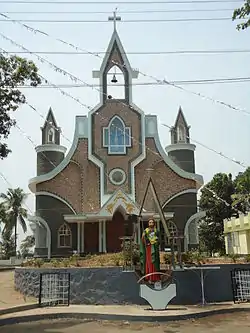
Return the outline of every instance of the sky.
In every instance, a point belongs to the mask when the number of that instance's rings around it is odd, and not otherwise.
[[[111,4],[92,3],[88,4],[76,4],[72,2],[67,4],[37,3],[32,4],[4,2],[0,2],[0,12],[4,13],[14,20],[61,20],[86,21],[69,23],[63,22],[22,22],[35,29],[42,31],[94,53],[105,52],[113,31],[112,22],[108,22],[108,18],[116,8],[122,20],[117,23],[117,29],[131,65],[147,75],[140,75],[133,83],[156,83],[149,76],[172,81],[246,77],[250,77],[250,50],[249,42],[250,30],[236,31],[236,23],[229,20],[218,20],[218,18],[230,18],[234,8],[240,6],[241,2],[210,3],[205,1],[200,3],[161,3],[133,4],[115,2]],[[133,102],[147,114],[154,114],[158,116],[158,126],[161,142],[164,148],[170,143],[170,130],[161,124],[173,125],[180,105],[191,128],[190,133],[192,139],[202,144],[196,144],[196,173],[203,175],[205,183],[211,180],[214,174],[221,172],[236,174],[245,169],[232,161],[221,156],[221,153],[246,165],[250,165],[250,115],[224,106],[214,101],[218,100],[250,112],[250,82],[182,85],[185,91],[169,85],[134,85],[133,90]],[[4,192],[10,187],[21,187],[29,194],[26,204],[30,214],[34,213],[35,205],[34,195],[28,189],[28,180],[36,175],[36,157],[35,146],[41,144],[41,129],[49,108],[52,107],[54,114],[63,134],[62,143],[69,149],[73,138],[76,115],[86,115],[88,110],[55,88],[22,88],[29,104],[36,108],[36,112],[26,105],[20,107],[14,116],[21,131],[17,128],[13,128],[7,142],[12,152],[7,159],[0,161],[0,169],[7,181],[0,177],[0,192]],[[38,52],[76,52],[74,49],[47,36],[32,32],[19,24],[8,21],[0,17],[0,33],[11,39],[12,43],[8,41],[0,36],[0,47],[11,53],[23,51],[23,49],[13,44],[14,41],[34,54],[20,54],[36,63],[42,76],[54,84],[77,84],[68,76],[60,73],[52,66],[38,60],[34,53]],[[98,80],[92,78],[92,70],[99,70],[102,58],[89,54],[44,54],[40,56],[89,84],[99,84]],[[83,103],[93,108],[99,101],[99,90],[86,87],[63,89]],[[150,52],[189,51],[197,50],[248,50],[249,52],[214,54],[144,54]],[[203,94],[210,98],[203,98],[185,90]],[[24,236],[19,228],[19,243]],[[197,19],[192,21],[176,21],[176,19]],[[218,153],[212,152],[201,145],[207,146]],[[197,20],[202,18],[210,19],[205,21]]]

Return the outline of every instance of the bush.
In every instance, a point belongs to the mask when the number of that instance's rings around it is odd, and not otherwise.
[[[113,256],[113,262],[115,266],[120,266],[123,258],[121,253],[114,253]]]
[[[250,261],[250,254],[247,254],[245,257],[245,262],[249,263]]]
[[[241,257],[237,254],[229,254],[228,257],[234,262],[232,263],[236,263],[238,258]]]
[[[187,252],[181,254],[182,262],[185,264],[193,264],[194,260],[194,257],[192,252],[191,251],[187,251]]]
[[[164,253],[163,258],[165,264],[170,265],[172,262],[172,254],[170,253]]]

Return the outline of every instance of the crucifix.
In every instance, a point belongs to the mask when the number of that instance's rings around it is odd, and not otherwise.
[[[108,17],[109,22],[110,21],[113,21],[114,23],[114,31],[116,31],[116,21],[121,21],[121,17],[116,15],[116,11],[114,11],[113,14],[113,16]]]

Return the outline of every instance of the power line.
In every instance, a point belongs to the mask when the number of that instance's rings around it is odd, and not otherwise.
[[[232,11],[235,9],[233,8],[217,8],[219,9],[213,8],[215,9],[187,9],[165,10],[141,10],[121,11],[117,11],[117,13],[122,14],[136,14],[167,13],[182,13],[189,12],[187,13],[194,12],[209,12]],[[36,14],[40,15],[45,14],[82,14],[80,15],[87,14],[85,15],[92,14],[110,14],[110,11],[40,11],[42,12],[34,11],[4,11],[3,14]]]
[[[193,4],[197,3],[201,4],[212,3],[242,3],[242,0],[189,0],[185,1],[181,0],[173,1],[118,1],[120,2],[112,1],[55,1],[57,2],[51,1],[35,1],[15,0],[11,1],[1,0],[0,3],[5,4],[47,4],[56,5],[60,4],[89,5],[97,4],[101,5],[112,4],[116,6],[122,4],[136,5],[141,4],[139,5],[156,4]]]
[[[222,18],[191,18],[171,19],[145,19],[127,20],[123,20],[118,23],[148,23],[159,22],[157,23],[164,22],[182,22],[203,21],[232,21],[231,17],[226,17]],[[26,19],[22,20],[18,20],[19,22],[24,23],[108,23],[109,25],[109,21],[105,20],[50,20],[30,19]],[[12,21],[5,19],[0,19],[0,22],[12,22]]]
[[[250,49],[230,49],[228,50],[185,50],[163,51],[136,51],[126,52],[123,54],[130,55],[168,55],[185,54],[190,55],[195,54],[199,55],[206,54],[224,54],[245,53],[250,53]],[[108,52],[102,51],[94,51],[84,52],[78,51],[80,52],[68,51],[32,51],[30,52],[38,54],[57,55],[88,55],[91,53],[90,52],[94,54],[105,54]],[[29,52],[21,51],[8,51],[9,53],[18,54],[30,54]]]
[[[214,84],[219,83],[217,84],[230,83],[239,83],[250,82],[250,77],[247,77],[243,78],[230,78],[222,79],[224,78],[212,79],[191,80],[187,80],[169,81],[173,84],[183,85],[194,84]],[[78,88],[95,87],[99,87],[99,84],[94,84],[88,83],[87,85],[85,84],[57,84],[58,87],[63,88]],[[39,89],[43,89],[54,88],[54,86],[48,85],[41,85],[34,87],[33,87],[29,85],[21,85],[16,87],[20,89],[22,88]],[[164,83],[148,82],[143,82],[139,83],[134,83],[130,85],[132,86],[160,86],[165,85]],[[114,86],[114,84],[109,84],[106,86],[115,87],[121,87],[125,85],[117,82]]]

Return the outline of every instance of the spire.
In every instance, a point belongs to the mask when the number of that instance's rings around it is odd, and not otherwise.
[[[101,102],[104,103],[115,98],[116,99],[122,99],[129,104],[132,102],[132,79],[138,78],[138,70],[132,69],[116,29],[116,22],[121,21],[121,17],[116,15],[116,10],[113,14],[113,16],[108,18],[109,20],[114,22],[114,30],[105,55],[99,71],[93,70],[93,78],[99,78],[100,80]],[[116,97],[109,94],[108,89],[111,83],[121,85],[121,81],[123,81],[123,85],[124,93],[122,98]],[[111,73],[109,72],[114,71]],[[119,73],[116,72],[119,71]]]
[[[188,125],[181,107],[180,105],[178,112],[175,123],[171,130],[171,144],[184,143],[190,143],[189,134],[190,125],[189,127]]]
[[[44,124],[42,128],[41,126],[42,134],[42,144],[55,144],[60,145],[60,127],[58,127],[56,120],[51,107],[50,107]]]

